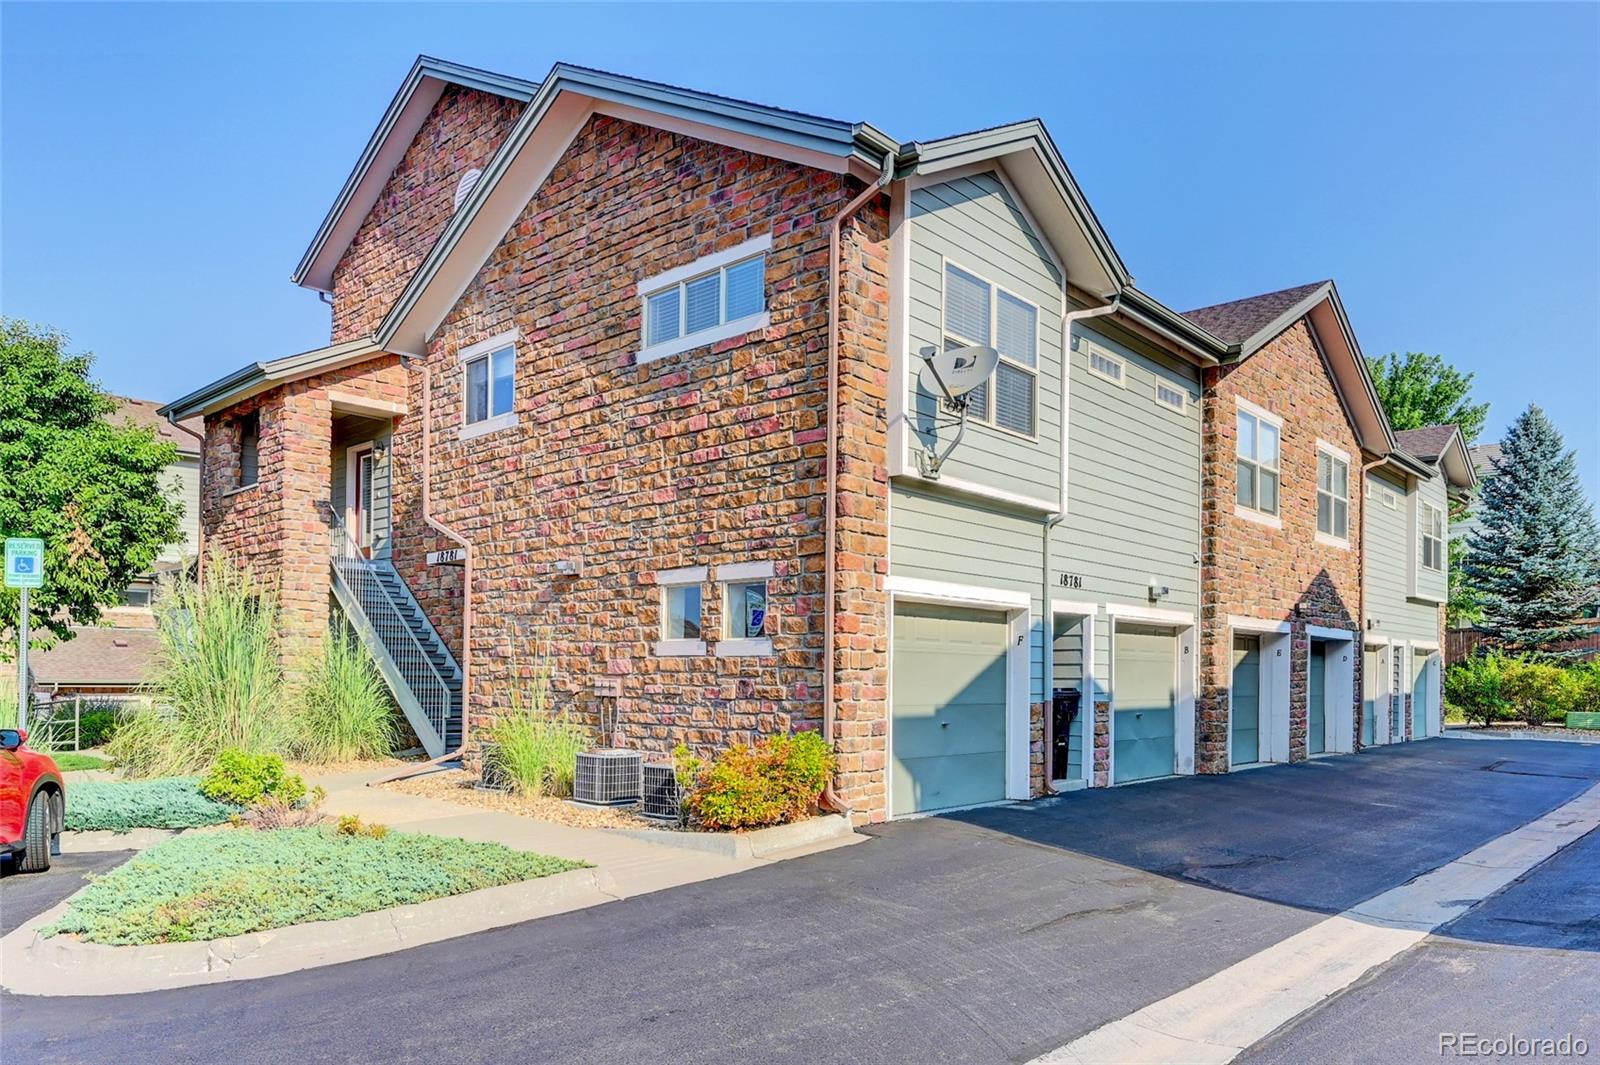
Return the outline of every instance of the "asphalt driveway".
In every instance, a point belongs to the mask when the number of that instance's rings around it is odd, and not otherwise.
[[[1529,742],[1434,740],[1347,757],[1210,778],[1177,780],[882,826],[869,842],[725,878],[369,960],[279,978],[114,999],[5,999],[0,1058],[35,1061],[534,1061],[1003,1061],[1029,1058],[1179,990],[1349,905],[1451,859],[1558,806],[1600,779],[1600,748]],[[1469,945],[1513,938],[1501,924],[1460,922],[1451,932]]]

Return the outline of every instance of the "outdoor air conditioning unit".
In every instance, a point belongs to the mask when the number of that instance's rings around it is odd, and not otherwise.
[[[680,811],[675,764],[669,761],[643,764],[643,799],[641,811],[642,815],[649,818],[675,822],[679,819]]]
[[[574,800],[583,804],[608,806],[629,805],[639,802],[642,794],[642,756],[641,752],[616,749],[601,749],[578,753],[573,794]]]

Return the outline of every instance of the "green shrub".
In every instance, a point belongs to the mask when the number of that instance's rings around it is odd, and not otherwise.
[[[1509,716],[1511,709],[1503,691],[1506,657],[1495,652],[1488,652],[1470,656],[1448,667],[1444,679],[1445,701],[1468,721],[1475,721],[1487,726],[1495,721]]]
[[[41,931],[46,936],[69,933],[91,942],[117,945],[209,940],[313,921],[330,920],[560,873],[586,864],[512,849],[496,843],[400,833],[345,835],[326,825],[261,832],[237,830],[181,836],[149,849],[123,865],[97,877],[72,900],[64,917]]]
[[[307,789],[302,777],[287,772],[280,756],[268,754],[252,754],[236,749],[230,749],[222,752],[200,783],[202,793],[213,800],[244,808],[268,800],[293,806],[305,797]]]
[[[79,711],[78,737],[80,749],[99,747],[108,742],[115,733],[122,710],[120,704],[102,701],[83,704]]]
[[[709,764],[701,766],[689,761],[684,769],[693,781],[684,800],[694,821],[708,829],[739,829],[786,823],[812,814],[834,771],[835,754],[817,733],[802,733],[764,738],[753,747],[733,746],[719,753]]]
[[[1600,711],[1600,654],[1573,664],[1569,670],[1572,687],[1569,711],[1595,713]]]
[[[256,586],[248,571],[233,566],[223,555],[213,554],[206,562],[204,583],[198,583],[183,575],[161,582],[153,606],[158,625],[159,646],[151,683],[156,702],[123,722],[108,745],[107,753],[131,776],[155,776],[204,770],[224,749],[283,753],[291,730],[282,706],[283,677],[279,661],[278,616],[274,598]]]
[[[1562,668],[1549,662],[1507,657],[1503,666],[1502,692],[1513,713],[1532,726],[1541,726],[1552,717],[1564,718],[1575,686]]]
[[[336,623],[324,637],[320,655],[310,664],[291,743],[294,755],[308,762],[320,764],[390,756],[395,747],[394,711],[387,689],[366,649],[343,622]]]
[[[109,768],[111,764],[108,760],[91,755],[74,752],[65,752],[51,755],[58,769],[63,772]]]
[[[138,828],[184,829],[225,823],[238,812],[237,807],[212,800],[201,793],[196,777],[130,781],[87,781],[70,783],[65,815],[65,828],[70,831],[103,831],[124,832]]]

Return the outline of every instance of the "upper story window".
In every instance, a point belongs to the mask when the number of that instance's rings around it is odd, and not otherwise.
[[[1319,445],[1317,457],[1317,530],[1319,534],[1341,541],[1348,541],[1349,477],[1349,460],[1341,453],[1324,445]]]
[[[1186,411],[1187,395],[1183,390],[1157,380],[1155,388],[1156,401],[1160,404],[1178,412]]]
[[[514,394],[516,333],[509,332],[459,350],[458,358],[462,365],[464,406],[461,433],[463,437],[482,435],[515,423]]]
[[[1420,548],[1422,568],[1442,573],[1444,567],[1444,517],[1442,509],[1430,503],[1422,501],[1420,507],[1421,541]]]
[[[238,422],[239,444],[239,456],[237,487],[247,487],[257,483],[259,472],[259,437],[260,425],[258,412],[252,412],[239,418]]]
[[[1126,370],[1124,361],[1114,356],[1097,346],[1090,344],[1088,348],[1088,366],[1090,373],[1119,386],[1126,386]]]
[[[1241,401],[1236,417],[1236,461],[1237,481],[1236,502],[1239,507],[1275,517],[1279,511],[1279,474],[1281,422],[1273,416],[1257,408],[1246,408]]]
[[[945,265],[944,340],[946,349],[968,346],[993,346],[1000,354],[1000,363],[991,379],[967,394],[969,417],[1031,438],[1037,434],[1038,352],[1038,307],[949,262]]]
[[[767,235],[639,282],[642,305],[642,346],[636,361],[646,362],[765,328],[769,321],[766,299],[766,266],[772,238]]]

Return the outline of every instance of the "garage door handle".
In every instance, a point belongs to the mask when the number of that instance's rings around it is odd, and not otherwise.
[[[941,728],[948,728],[949,722],[940,722]]]

